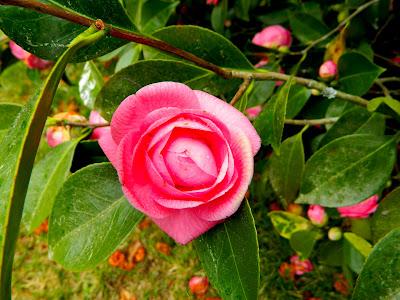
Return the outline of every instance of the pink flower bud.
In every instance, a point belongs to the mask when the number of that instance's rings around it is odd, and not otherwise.
[[[327,221],[328,221],[328,217],[323,207],[318,205],[310,205],[307,212],[307,215],[310,220],[312,224],[322,227],[322,226],[326,225]]]
[[[361,202],[354,205],[342,207],[337,208],[338,212],[340,213],[341,217],[358,218],[367,218],[371,213],[375,212],[378,207],[378,201],[379,197],[378,195],[374,195],[369,198]]]
[[[330,79],[336,76],[337,74],[337,67],[336,63],[331,60],[327,60],[329,61],[326,61],[320,66],[319,71],[319,76],[324,79]]]
[[[45,60],[41,59],[38,57],[28,52],[18,45],[13,41],[10,41],[9,44],[10,49],[13,55],[18,59],[22,61],[26,64],[28,68],[33,69],[37,69],[42,70],[47,68],[51,66],[52,62]]]
[[[108,122],[101,116],[99,112],[95,111],[91,111],[90,115],[89,116],[89,123],[92,124],[107,124]],[[102,135],[106,134],[110,131],[110,127],[109,126],[107,127],[101,127],[94,129],[92,135],[91,134],[91,139],[98,140]]]
[[[255,35],[252,40],[252,43],[256,45],[268,48],[275,48],[283,50],[290,47],[292,42],[291,32],[279,25],[273,25],[265,28],[260,32]]]
[[[198,276],[194,276],[190,279],[189,283],[189,287],[192,294],[199,295],[203,295],[207,292],[209,285],[208,278],[206,277]]]
[[[310,272],[313,270],[313,266],[310,260],[309,259],[301,260],[299,256],[297,255],[295,255],[290,258],[290,261],[295,271],[295,274],[298,275],[302,275],[306,273]]]
[[[262,110],[262,106],[260,105],[256,105],[258,106],[251,107],[245,110],[246,115],[247,115],[250,120],[254,120],[260,113]]]
[[[208,5],[212,5],[217,6],[219,2],[219,0],[207,0],[206,3]]]

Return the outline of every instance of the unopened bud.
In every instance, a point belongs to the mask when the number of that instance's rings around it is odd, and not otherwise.
[[[329,240],[333,241],[337,241],[341,239],[342,237],[342,232],[340,228],[338,227],[331,227],[328,232],[328,236]]]

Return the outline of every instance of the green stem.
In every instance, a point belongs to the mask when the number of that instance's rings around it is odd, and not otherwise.
[[[285,120],[285,124],[294,125],[304,126],[305,125],[320,125],[331,124],[335,123],[338,119],[339,118],[323,118],[321,119],[305,119],[301,120],[297,119],[287,119]]]

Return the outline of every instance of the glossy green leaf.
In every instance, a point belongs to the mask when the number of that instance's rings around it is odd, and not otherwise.
[[[311,90],[303,86],[297,85],[292,85],[292,86],[289,92],[288,101],[286,111],[286,118],[290,119],[295,117],[301,110],[307,102],[309,99],[311,95]]]
[[[399,275],[400,265],[400,229],[394,229],[375,245],[365,262],[365,263],[357,280],[352,299],[354,300],[377,299],[391,300],[400,298],[400,279]]]
[[[386,69],[381,68],[370,61],[363,55],[359,53],[355,52],[347,52],[341,56],[338,64],[338,68],[340,89],[348,93],[360,96],[366,93],[370,88],[373,84],[374,80]]]
[[[367,109],[371,112],[380,111],[386,113],[395,117],[399,117],[400,115],[400,101],[387,97],[379,97],[373,99],[368,102]]]
[[[256,230],[253,217],[248,202],[245,200],[238,212],[232,217],[221,224],[202,235],[194,242],[198,255],[210,281],[219,294],[224,299],[241,299],[256,300],[258,294],[260,269],[259,262],[259,251]]]
[[[167,21],[174,12],[176,8],[180,1],[145,0],[123,0],[126,10],[130,18],[140,32],[144,33],[149,34],[155,30],[161,28],[166,25]]]
[[[357,235],[351,232],[345,232],[344,235],[344,257],[345,261],[348,265],[354,272],[359,273],[361,270],[365,260],[368,256],[372,249],[371,244],[364,239]]]
[[[21,106],[16,104],[8,103],[0,103],[0,130],[4,130],[9,128],[15,120],[17,116],[21,109]]]
[[[285,118],[286,113],[286,109],[288,98],[289,92],[291,87],[292,81],[290,80],[283,85],[277,94],[268,101],[263,110],[254,122],[254,126],[261,138],[263,144],[266,145],[271,144],[274,150],[279,154]]]
[[[66,49],[73,38],[87,28],[49,15],[40,14],[29,9],[0,5],[0,29],[4,31],[9,37],[26,50],[42,58],[50,60],[54,60],[60,56]],[[129,30],[135,29],[118,0],[81,1],[59,0],[50,0],[48,1],[67,10],[95,19],[100,19],[109,24]],[[85,61],[107,53],[127,43],[126,41],[107,36],[106,38],[92,46],[83,49],[77,53],[74,59],[77,61]]]
[[[383,135],[385,130],[385,119],[383,115],[376,113],[372,114],[363,108],[357,107],[348,111],[341,116],[337,122],[333,124],[333,125],[324,136],[320,142],[318,147],[321,147],[338,138],[347,135],[354,134],[352,133],[366,134]]]
[[[274,227],[278,232],[281,236],[287,239],[290,239],[292,235],[296,232],[304,230],[308,230],[312,228],[311,222],[305,218],[288,212],[282,211],[273,211],[268,214]]]
[[[355,134],[336,139],[320,149],[307,160],[301,188],[301,193],[296,202],[300,203],[317,204],[328,207],[337,207],[355,204],[381,191],[390,176],[396,157],[396,145],[394,137],[388,137],[360,134]]]
[[[315,244],[319,235],[320,234],[316,231],[310,230],[301,230],[293,233],[290,237],[290,244],[293,250],[294,250],[304,259],[308,258],[311,254]]]
[[[142,218],[142,214],[133,208],[123,194],[117,173],[110,163],[102,163],[88,166],[78,171],[69,177],[56,197],[49,225],[49,256],[67,269],[78,271],[92,268],[110,256],[115,250],[127,237]]]
[[[297,13],[293,14],[289,14],[290,27],[291,27],[294,36],[302,42],[305,43],[309,43],[319,38],[325,34],[328,33],[329,29],[324,23],[313,16],[309,14],[305,13]],[[323,46],[323,43],[318,44]]]
[[[239,49],[226,38],[210,30],[200,27],[188,25],[183,26],[172,26],[161,29],[151,35],[174,46],[187,51],[210,62],[222,67],[253,70],[254,69],[252,65]],[[175,56],[167,55],[167,54],[148,47],[146,47],[145,56],[147,58],[159,58],[180,59]]]
[[[288,203],[292,202],[296,197],[301,183],[301,179],[303,174],[305,161],[303,144],[302,139],[302,131],[284,141],[281,146],[280,155],[274,153],[270,159],[270,173],[269,175],[271,184],[276,193]]]
[[[50,73],[37,97],[33,97],[23,108],[3,139],[0,145],[0,160],[2,164],[0,168],[0,208],[0,299],[11,299],[11,275],[15,245],[19,230],[20,221],[22,216],[24,202],[35,157],[39,144],[41,136],[51,104],[60,80],[67,64],[76,51],[80,48],[89,45],[104,36],[104,32],[98,32],[91,34],[97,30],[91,27],[83,34],[75,38],[71,44],[58,61]]]
[[[275,87],[275,82],[273,81],[255,81],[254,83],[253,81],[253,86],[250,91],[249,96],[249,107],[260,105],[264,103],[270,98],[274,91]]]
[[[373,216],[371,226],[373,239],[375,242],[384,236],[392,230],[400,227],[400,187],[398,187],[389,194],[381,201],[377,210]]]
[[[54,200],[58,192],[69,174],[75,150],[79,140],[62,143],[49,151],[47,155],[36,164],[32,171],[32,174],[27,193],[25,203],[23,217],[22,221],[29,231],[32,231],[40,225],[46,217],[50,215]]]
[[[220,34],[223,34],[225,29],[225,20],[227,19],[228,9],[228,1],[226,0],[222,0],[220,4],[214,7],[211,14],[211,24],[213,29]]]
[[[100,111],[106,119],[110,120],[114,112],[121,102],[128,96],[134,93],[141,88],[149,84],[162,81],[174,81],[184,83],[195,89],[201,89],[212,94],[218,94],[237,86],[235,82],[228,81],[221,78],[209,71],[195,66],[178,61],[164,60],[147,60],[141,61],[122,70],[111,77],[100,92],[95,104],[96,110]]]
[[[91,61],[85,63],[81,77],[79,81],[79,90],[80,96],[83,101],[84,105],[88,107],[89,109],[93,109],[95,100],[104,83],[102,75],[95,64]]]
[[[123,47],[126,48],[122,52],[118,61],[115,68],[115,72],[118,72],[124,68],[129,66],[138,61],[142,52],[142,45],[131,43]]]

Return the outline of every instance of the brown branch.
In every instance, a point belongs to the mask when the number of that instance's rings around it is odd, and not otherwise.
[[[285,120],[285,124],[294,125],[304,126],[305,125],[320,125],[331,124],[335,123],[338,119],[339,118],[322,118],[320,119],[306,119],[302,120],[296,119],[287,119]]]
[[[232,99],[230,103],[230,105],[234,106],[237,102],[240,99],[247,89],[251,82],[251,77],[248,77],[244,79],[242,84],[240,86],[238,90]]]
[[[107,127],[111,125],[108,123],[95,123],[79,122],[75,122],[64,120],[54,120],[56,121],[51,121],[45,125],[48,127],[61,126],[80,127],[90,128],[94,129],[96,128]]]
[[[175,47],[165,42],[139,34],[137,34],[127,30],[109,25],[102,22],[101,25],[109,29],[109,35],[118,38],[134,42],[152,47],[188,60],[203,68],[210,70],[223,77],[226,77],[226,72],[220,67],[181,49]],[[0,4],[5,5],[9,5],[27,8],[37,12],[50,15],[84,26],[88,27],[94,24],[99,24],[100,20],[97,20],[65,10],[56,6],[46,4],[32,0],[0,0]]]

